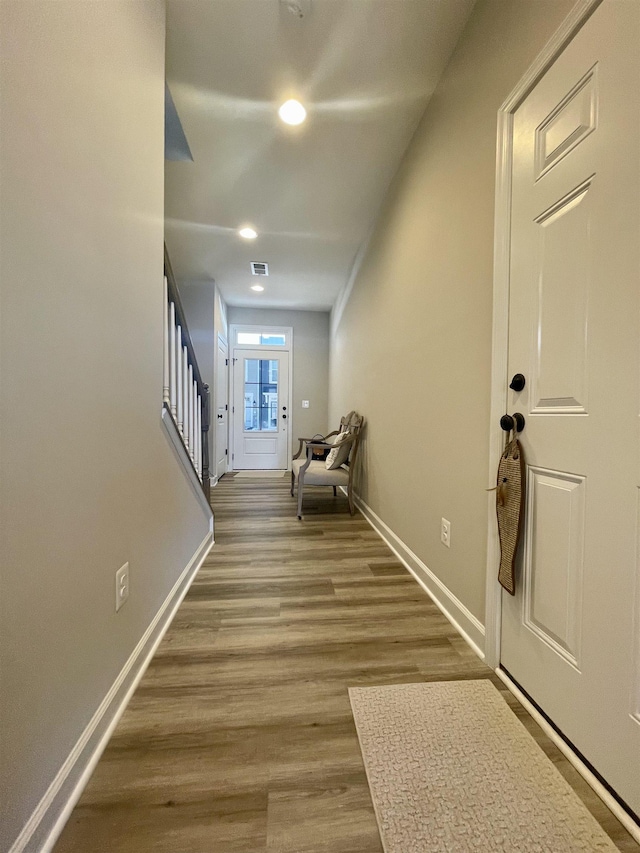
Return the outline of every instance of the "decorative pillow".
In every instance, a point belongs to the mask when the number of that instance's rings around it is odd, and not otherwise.
[[[333,447],[330,451],[325,462],[327,470],[331,470],[339,467],[347,461],[353,444],[350,442],[339,447]],[[335,439],[336,444],[349,436],[349,431],[346,431],[339,434]]]

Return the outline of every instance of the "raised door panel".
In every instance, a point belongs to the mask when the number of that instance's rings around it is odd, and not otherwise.
[[[243,451],[246,455],[277,454],[278,443],[276,438],[257,437],[243,438]]]
[[[535,138],[535,172],[536,180],[540,179],[564,157],[597,128],[597,66],[596,64],[560,102],[537,128]]]
[[[532,349],[534,361],[532,367],[533,389],[533,412],[539,414],[583,414],[587,412],[587,363],[590,268],[590,251],[589,240],[592,212],[592,187],[589,179],[549,207],[535,220],[538,227],[538,256],[535,268],[538,272],[537,301],[538,305]]]
[[[582,624],[582,590],[584,566],[584,553],[585,477],[532,467],[528,470],[524,568],[523,623],[566,661],[578,670],[580,655],[580,639]]]

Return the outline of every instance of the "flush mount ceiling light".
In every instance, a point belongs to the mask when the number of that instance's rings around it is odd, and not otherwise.
[[[251,286],[251,288],[253,291],[260,292],[264,291],[264,287],[260,285],[256,284],[256,285]]]
[[[284,123],[295,126],[300,124],[305,120],[307,113],[305,108],[298,100],[290,99],[281,105],[278,111],[279,116]]]
[[[243,238],[249,240],[254,240],[257,236],[257,232],[253,228],[246,226],[239,229],[238,234]]]

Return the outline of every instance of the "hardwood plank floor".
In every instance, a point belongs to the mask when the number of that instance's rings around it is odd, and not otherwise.
[[[480,661],[360,515],[349,517],[344,497],[333,498],[329,489],[305,490],[305,519],[298,522],[287,479],[254,481],[225,476],[213,491],[212,502],[216,515],[216,543],[168,631],[55,848],[55,853],[350,853],[378,853],[382,850],[348,698],[348,686],[479,678],[490,678],[622,852],[640,849],[581,778],[487,667]]]

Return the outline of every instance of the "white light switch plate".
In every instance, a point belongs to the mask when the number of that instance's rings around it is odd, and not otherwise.
[[[302,408],[308,409],[310,406],[310,401],[308,400],[302,400]]]

